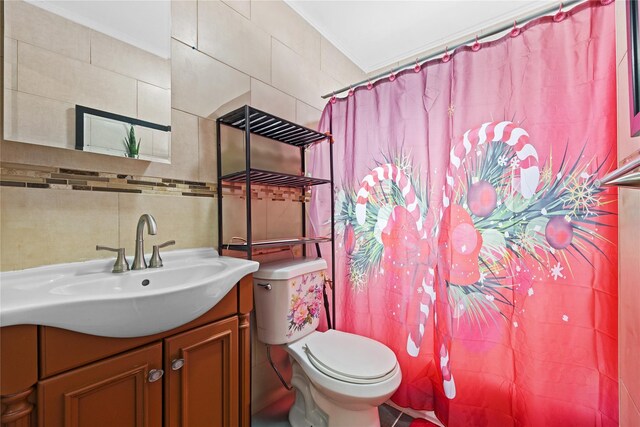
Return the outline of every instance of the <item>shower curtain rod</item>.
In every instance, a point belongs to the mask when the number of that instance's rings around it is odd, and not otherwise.
[[[335,91],[322,96],[323,99],[328,98],[370,82],[372,83],[377,80],[410,67],[415,67],[416,63],[420,64],[446,53],[450,51],[452,55],[456,49],[460,47],[497,34],[513,28],[513,24],[508,24],[480,36],[476,36],[454,46],[450,49],[447,47],[435,53],[419,58],[412,62],[408,62],[402,65],[392,68],[391,71],[386,71]],[[536,18],[543,16],[555,11],[559,11],[558,6],[554,6],[526,16],[519,20],[524,23]],[[560,9],[573,6],[578,3],[585,2],[589,0],[572,0],[560,3]]]

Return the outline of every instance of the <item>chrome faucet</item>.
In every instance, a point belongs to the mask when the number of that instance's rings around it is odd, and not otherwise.
[[[135,270],[147,269],[147,264],[144,255],[144,242],[143,237],[145,224],[147,225],[148,233],[154,236],[157,232],[157,224],[153,216],[146,214],[142,214],[137,223],[135,253],[132,268],[130,269]]]

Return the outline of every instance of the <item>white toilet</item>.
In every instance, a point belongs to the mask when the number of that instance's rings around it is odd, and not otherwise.
[[[327,265],[325,260],[305,258],[262,264],[254,276],[254,291],[258,339],[267,345],[284,345],[291,358],[293,374],[291,382],[296,391],[295,402],[289,413],[289,421],[293,427],[356,427],[379,427],[378,406],[386,401],[399,387],[401,379],[401,371],[394,353],[380,342],[364,337],[334,330],[323,332],[316,331],[323,306],[322,292]]]

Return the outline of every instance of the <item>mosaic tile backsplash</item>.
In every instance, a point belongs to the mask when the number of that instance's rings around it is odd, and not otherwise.
[[[201,197],[215,197],[217,192],[216,183],[192,181],[143,176],[126,175],[113,173],[20,164],[1,162],[0,167],[0,186],[65,190],[92,191],[180,196]],[[299,202],[309,202],[309,192],[302,194],[300,190],[286,188],[252,185],[251,199]],[[245,185],[224,183],[222,187],[224,196],[246,197]]]

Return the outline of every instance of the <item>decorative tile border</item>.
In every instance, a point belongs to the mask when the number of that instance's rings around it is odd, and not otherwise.
[[[216,198],[217,188],[216,183],[131,175],[31,165],[0,162],[0,186],[30,188],[85,191],[94,191],[128,193]],[[300,190],[283,187],[257,186],[252,186],[251,199],[299,202],[308,202],[310,195],[309,191],[302,195]],[[223,196],[246,198],[246,191],[244,185],[223,183],[222,188]]]

